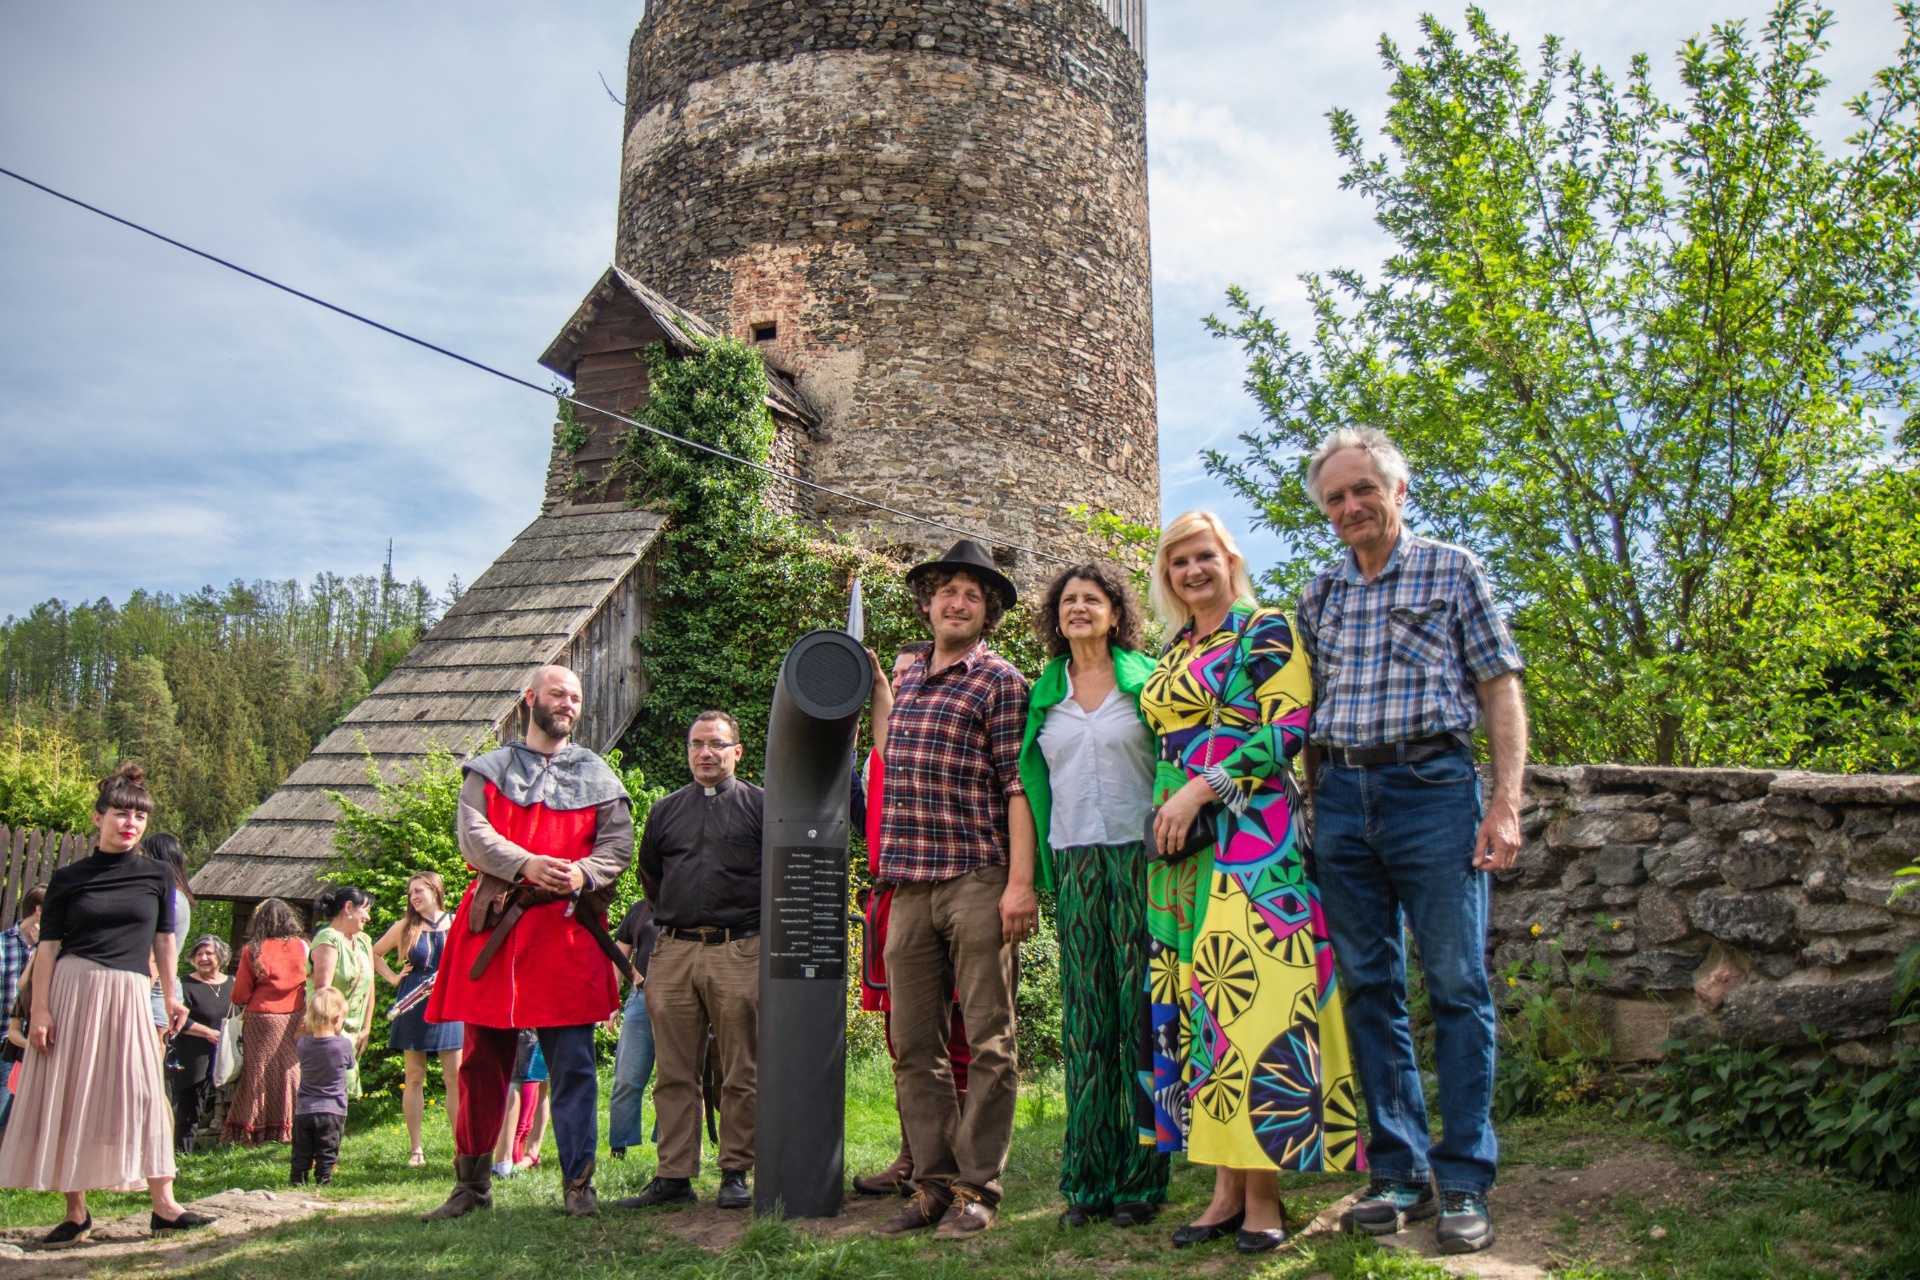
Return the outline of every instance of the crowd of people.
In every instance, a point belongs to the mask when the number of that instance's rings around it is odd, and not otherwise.
[[[1492,1243],[1494,1017],[1484,953],[1491,876],[1516,859],[1526,735],[1520,660],[1475,557],[1405,529],[1406,461],[1379,431],[1338,431],[1308,463],[1305,486],[1347,548],[1289,607],[1262,606],[1229,528],[1204,511],[1179,516],[1161,532],[1146,594],[1166,639],[1150,653],[1143,605],[1115,567],[1089,562],[1059,572],[1034,611],[1048,660],[1032,683],[989,644],[1019,592],[986,550],[968,539],[905,575],[930,636],[875,664],[871,747],[851,799],[868,851],[861,1004],[885,1014],[901,1137],[897,1159],[853,1188],[905,1199],[878,1232],[966,1240],[995,1226],[1019,1090],[1015,1019],[1020,944],[1038,928],[1040,892],[1056,902],[1068,1110],[1059,1181],[1062,1228],[1144,1226],[1161,1211],[1174,1154],[1215,1170],[1207,1207],[1170,1235],[1175,1248],[1231,1238],[1243,1253],[1268,1252],[1286,1239],[1280,1172],[1368,1173],[1343,1226],[1378,1236],[1433,1217],[1443,1252],[1471,1252]],[[584,697],[575,672],[549,665],[530,679],[519,740],[465,762],[455,831],[474,878],[451,913],[438,875],[414,877],[401,919],[372,941],[368,894],[335,888],[316,903],[312,936],[284,902],[261,903],[237,958],[211,936],[193,942],[189,977],[174,977],[192,906],[177,845],[142,836],[153,803],[132,763],[100,784],[97,850],[21,900],[18,925],[0,935],[0,979],[21,991],[18,1085],[0,1111],[0,1184],[65,1191],[69,1210],[48,1245],[85,1239],[87,1190],[147,1188],[156,1232],[206,1224],[172,1198],[176,1152],[190,1150],[238,1010],[240,1062],[223,1138],[291,1144],[293,1181],[331,1178],[375,1013],[376,978],[396,985],[390,1044],[405,1054],[404,1113],[418,1165],[427,1057],[438,1053],[450,1084],[455,1187],[427,1221],[454,1219],[492,1204],[492,1180],[538,1161],[539,1129],[551,1125],[569,1216],[596,1214],[597,1026],[618,1031],[608,1139],[616,1159],[642,1144],[641,1101],[652,1075],[658,1168],[626,1210],[691,1203],[713,1114],[721,1209],[753,1203],[763,792],[738,776],[743,735],[727,710],[702,712],[686,733],[690,783],[654,804],[638,837],[620,777],[571,737]],[[1441,1136],[1432,1138],[1407,1017],[1405,940],[1413,934],[1434,1016]],[[610,934],[606,910],[631,862],[644,896]],[[1485,795],[1469,744],[1484,726],[1493,780]]]

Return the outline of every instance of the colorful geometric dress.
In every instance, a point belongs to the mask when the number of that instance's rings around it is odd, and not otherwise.
[[[1215,825],[1215,844],[1178,863],[1155,862],[1149,867],[1149,989],[1157,1140],[1162,1150],[1186,1150],[1193,1162],[1233,1168],[1323,1172],[1365,1169],[1357,1125],[1355,1085],[1333,959],[1317,892],[1295,840],[1286,772],[1305,739],[1312,691],[1307,656],[1295,648],[1287,614],[1237,604],[1214,634],[1196,638],[1183,629],[1157,664],[1141,695],[1141,711],[1161,739],[1156,804],[1198,775],[1229,797]]]

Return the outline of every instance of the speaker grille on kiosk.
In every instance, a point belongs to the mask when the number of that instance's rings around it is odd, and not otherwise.
[[[823,643],[811,646],[799,656],[794,672],[797,691],[808,701],[819,707],[837,707],[856,698],[860,692],[862,666],[858,649]]]

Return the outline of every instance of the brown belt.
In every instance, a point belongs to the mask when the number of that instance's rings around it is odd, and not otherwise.
[[[704,945],[719,945],[735,940],[758,936],[761,931],[759,926],[728,929],[706,926],[683,928],[661,925],[660,932],[666,936],[674,939],[698,942]]]

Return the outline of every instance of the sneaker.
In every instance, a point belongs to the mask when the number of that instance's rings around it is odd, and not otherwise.
[[[1484,1250],[1494,1242],[1495,1236],[1486,1199],[1482,1194],[1450,1190],[1444,1192],[1436,1231],[1439,1248],[1443,1254],[1461,1254]]]
[[[877,1233],[888,1236],[899,1236],[915,1231],[933,1228],[939,1225],[948,1208],[948,1203],[931,1190],[923,1188],[913,1194],[895,1217],[881,1223],[876,1227]]]
[[[655,1176],[639,1194],[616,1201],[616,1206],[625,1209],[642,1209],[668,1205],[692,1204],[697,1202],[697,1195],[692,1189],[690,1179]]]
[[[92,1228],[90,1211],[84,1221],[79,1223],[64,1220],[40,1241],[40,1248],[52,1250],[72,1247],[85,1243],[90,1236]]]
[[[518,1171],[511,1160],[504,1160],[493,1163],[492,1171],[493,1177],[508,1178],[516,1175]]]
[[[997,1219],[997,1207],[986,1202],[980,1193],[968,1187],[955,1185],[954,1198],[940,1222],[934,1236],[938,1240],[959,1240],[971,1238],[989,1229]]]
[[[715,1204],[722,1209],[739,1209],[751,1207],[753,1196],[744,1171],[723,1169]]]
[[[1377,1177],[1372,1180],[1366,1193],[1340,1217],[1340,1226],[1345,1232],[1375,1236],[1392,1235],[1401,1230],[1405,1223],[1422,1220],[1435,1214],[1437,1206],[1430,1183],[1401,1181],[1394,1179]]]

